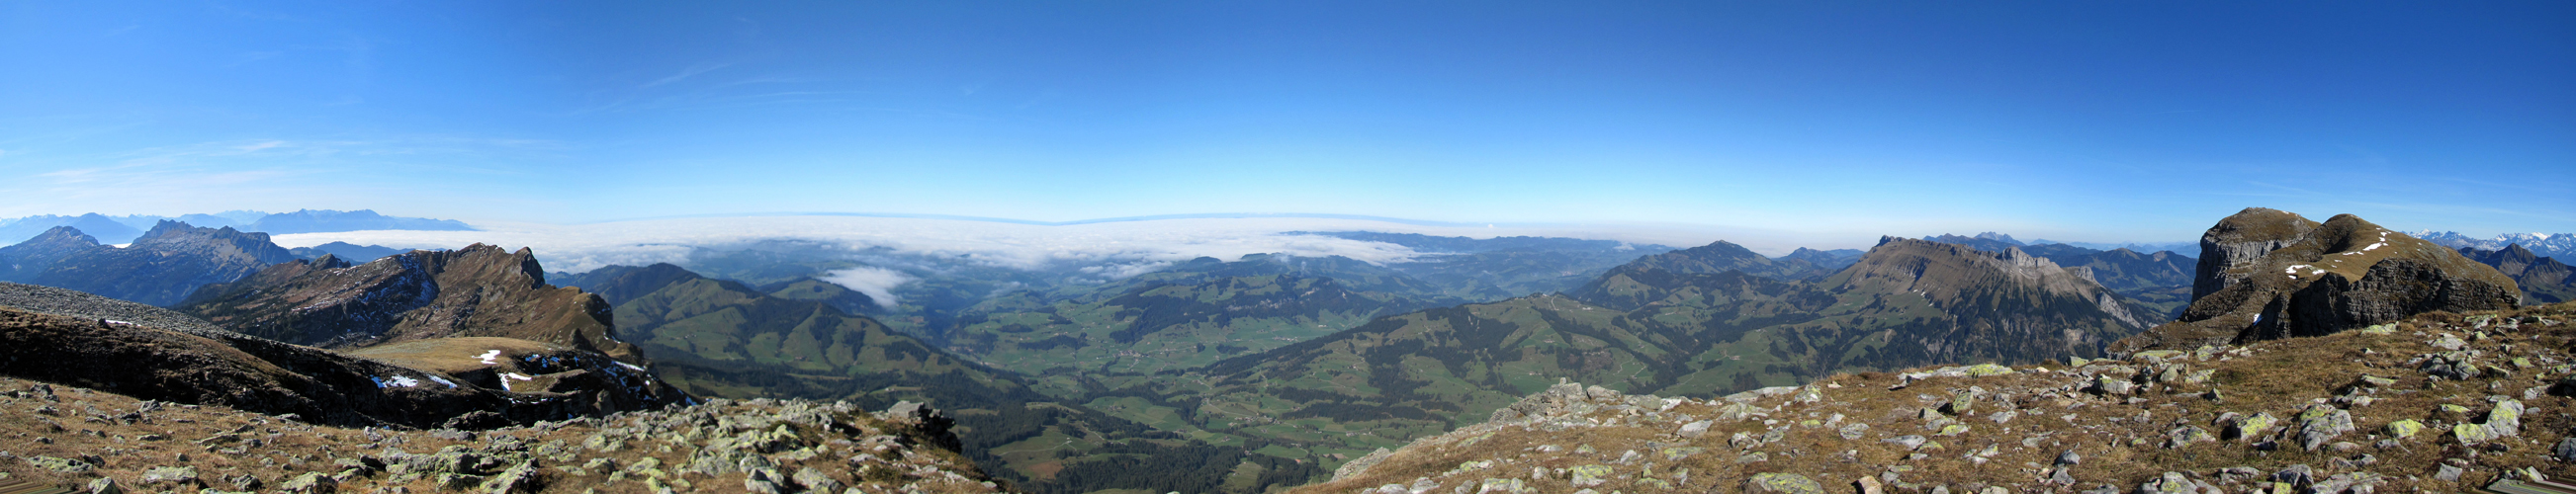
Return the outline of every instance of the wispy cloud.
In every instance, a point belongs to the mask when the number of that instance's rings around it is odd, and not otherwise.
[[[660,86],[677,82],[714,71],[732,65],[728,63],[697,64],[677,73],[641,85],[640,88],[648,88]]]

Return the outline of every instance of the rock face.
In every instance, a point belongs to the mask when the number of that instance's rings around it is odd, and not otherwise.
[[[478,244],[454,251],[414,251],[354,266],[330,256],[276,265],[239,281],[206,287],[182,305],[182,310],[244,334],[330,348],[350,348],[431,338],[479,336],[521,339],[598,352],[632,364],[643,362],[634,346],[611,338],[611,307],[598,297],[577,289],[549,286],[531,250],[511,252],[492,246]]]
[[[202,285],[234,281],[269,265],[296,260],[290,252],[270,242],[267,234],[193,227],[176,221],[163,221],[125,248],[82,249],[62,257],[26,281],[30,283],[71,289],[94,294],[161,306],[175,304]]]
[[[2387,322],[2422,312],[2488,310],[2511,307],[2522,297],[2515,281],[2495,269],[2462,256],[2451,249],[2389,230],[2351,215],[2338,215],[2321,224],[2278,209],[2249,208],[2218,223],[2203,236],[2193,301],[2180,319],[2119,342],[2113,350],[2190,349],[2205,345],[2325,334]]]

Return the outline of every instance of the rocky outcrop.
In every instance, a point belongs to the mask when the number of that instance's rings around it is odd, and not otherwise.
[[[2521,296],[2515,281],[2489,266],[2467,259],[2451,249],[2389,230],[2347,213],[2318,224],[2288,212],[2251,207],[2218,223],[2205,234],[2192,303],[2179,319],[2119,342],[2113,350],[2190,349],[2205,345],[2325,334],[2387,322],[2423,312],[2489,310],[2514,306]]]
[[[109,297],[162,306],[177,303],[200,286],[233,281],[273,264],[297,260],[289,251],[270,242],[268,234],[194,227],[176,221],[163,221],[124,248],[83,249],[63,257],[26,281],[33,284],[65,288]]]
[[[225,340],[114,321],[69,318],[0,308],[0,375],[106,390],[143,399],[230,407],[273,414],[295,414],[313,422],[349,425],[433,427],[472,411],[510,410],[510,399],[498,393],[467,386],[448,386],[437,381],[445,377],[314,349],[248,338]]]
[[[2199,259],[2193,286],[2193,298],[2197,300],[2251,278],[2250,266],[2271,252],[2302,241],[2320,225],[2293,213],[2265,208],[2248,208],[2221,221],[2205,232],[2201,240],[2202,254]]]
[[[453,251],[415,251],[353,266],[329,256],[280,264],[236,282],[208,286],[189,299],[182,310],[242,333],[289,342],[333,348],[350,348],[431,338],[482,336],[528,340],[605,354],[629,363],[643,363],[634,346],[611,337],[612,307],[595,295],[549,285],[531,250],[506,251],[494,246],[477,244]]]
[[[0,374],[106,389],[157,400],[227,406],[268,413],[295,413],[319,422],[364,425],[487,427],[660,408],[693,400],[639,366],[618,362],[598,353],[535,342],[501,338],[451,338],[411,341],[350,355],[238,334],[177,312],[56,288],[0,283],[0,315],[15,314],[0,337]]]

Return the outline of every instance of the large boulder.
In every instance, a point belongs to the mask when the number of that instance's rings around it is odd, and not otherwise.
[[[2320,224],[2289,212],[2251,207],[2219,222],[2204,234],[2192,304],[2179,319],[2115,343],[2112,350],[2187,349],[2203,346],[2302,336],[2318,336],[2392,321],[2423,312],[2489,310],[2514,307],[2522,295],[2513,279],[2450,248],[2411,237],[2345,213]]]

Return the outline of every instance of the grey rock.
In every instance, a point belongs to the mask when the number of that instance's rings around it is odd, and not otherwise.
[[[840,491],[841,483],[823,472],[811,467],[803,467],[797,473],[793,475],[792,480],[797,484],[813,492],[831,492]]]
[[[338,483],[335,479],[318,472],[307,472],[281,483],[278,488],[284,492],[294,494],[323,494],[336,492]]]
[[[1928,438],[1918,435],[1905,435],[1883,440],[1883,442],[1895,443],[1904,446],[1909,449],[1918,448],[1928,441]]]
[[[2465,472],[2460,467],[2447,464],[2443,464],[2439,466],[2438,472],[2434,477],[2438,480],[2449,482],[2457,482]]]
[[[1709,428],[1714,424],[1710,421],[1697,421],[1682,425],[1677,433],[1681,436],[1688,438],[1696,438],[1704,436]]]
[[[2301,486],[2308,485],[2314,482],[2312,469],[2306,465],[2302,464],[2288,467],[2274,473],[2271,481],[2289,484],[2293,486]]]
[[[1844,426],[1837,431],[1839,436],[1847,440],[1857,440],[1861,438],[1869,428],[1869,425],[1864,423],[1852,423]]]
[[[2188,477],[2176,472],[2165,472],[2159,477],[2142,483],[2138,489],[2140,494],[2195,494],[2198,490]]]
[[[157,467],[147,470],[144,475],[139,479],[141,483],[147,484],[176,483],[186,483],[198,481],[199,475],[197,469],[191,465],[181,467]]]

